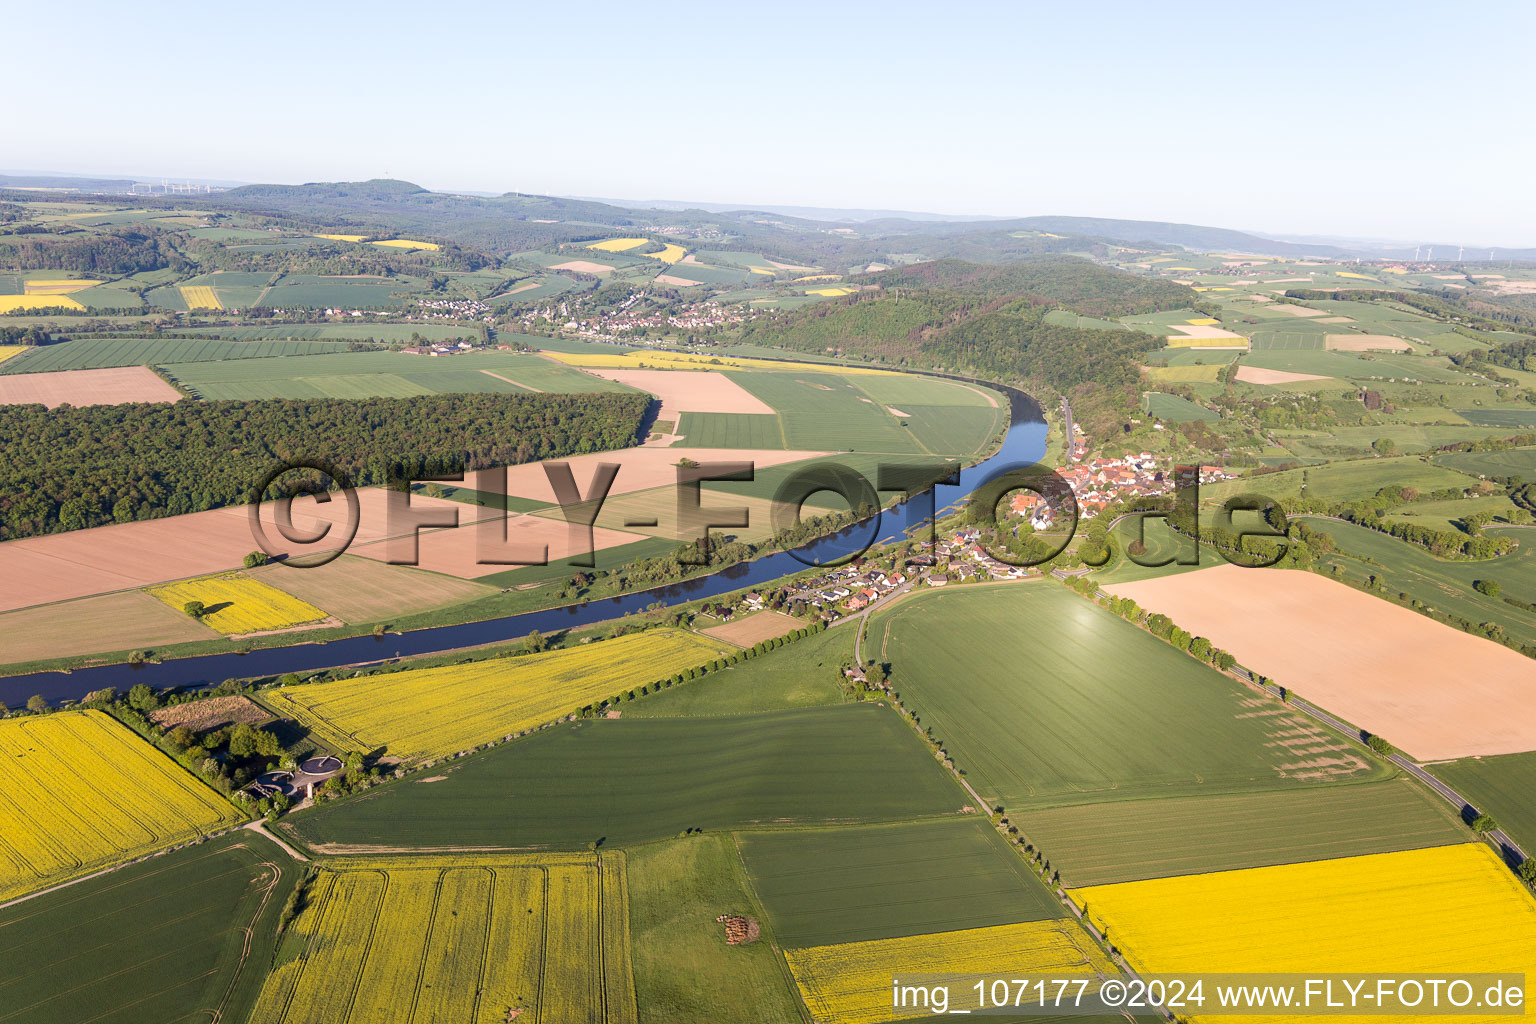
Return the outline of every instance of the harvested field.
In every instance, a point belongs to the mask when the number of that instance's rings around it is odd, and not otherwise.
[[[171,845],[223,830],[241,818],[229,803],[180,766],[101,711],[65,711],[0,721],[0,901]]]
[[[149,595],[137,590],[0,613],[0,664],[108,653],[209,639],[207,629],[178,610],[174,610]]]
[[[634,370],[593,368],[587,372],[655,395],[661,403],[658,419],[676,422],[681,412],[701,412],[774,415],[777,411],[750,393],[724,373],[680,370]]]
[[[1146,972],[1304,972],[1320,970],[1388,975],[1426,970],[1430,964],[1445,977],[1482,970],[1536,974],[1536,901],[1486,845],[1472,844],[1076,889],[1072,894],[1095,924],[1104,926],[1135,969]],[[1367,1022],[1383,1018],[1367,1016],[1331,1016],[1334,1021]],[[1507,1018],[1469,1015],[1459,1020],[1496,1022]],[[1227,1017],[1214,1020],[1265,1021],[1275,1017]]]
[[[670,273],[658,274],[654,280],[659,283],[671,285],[678,287],[692,287],[701,285],[704,283]]]
[[[402,565],[467,580],[502,573],[515,566],[480,561],[502,546],[504,522],[508,557],[521,559],[525,565],[558,560],[587,551],[588,537],[586,529],[573,526],[560,519],[537,515],[514,515],[502,520],[497,517],[450,529],[424,530],[419,534],[414,562],[406,562],[412,555],[409,535],[365,544],[355,544],[347,551],[360,557]],[[596,526],[591,531],[591,551],[605,550],[644,539],[644,535]]]
[[[682,671],[710,663],[728,652],[724,645],[678,629],[656,629],[565,650],[291,687],[266,692],[263,698],[271,707],[311,728],[313,737],[338,752],[384,748],[393,757],[418,759],[449,754],[548,722],[559,716]]]
[[[615,268],[609,265],[581,260],[572,260],[553,265],[550,269],[561,270],[566,270],[599,275],[612,273]]]
[[[1405,340],[1387,335],[1367,334],[1327,334],[1326,339],[1326,349],[1334,351],[1374,351],[1378,350],[1397,351],[1412,351],[1412,345]]]
[[[1218,321],[1212,321],[1208,323],[1197,324],[1193,323],[1171,325],[1176,333],[1168,335],[1170,343],[1183,343],[1187,338],[1210,339],[1238,339],[1242,341],[1247,341],[1243,336],[1212,325]]]
[[[599,464],[614,463],[620,466],[609,494],[615,495],[653,488],[675,486],[678,479],[678,462],[685,457],[698,463],[750,461],[761,471],[766,468],[827,455],[824,451],[674,447],[664,448],[636,448],[575,456],[564,461],[571,467],[574,482],[583,495],[588,493]],[[530,463],[507,468],[508,494],[555,505],[557,500],[542,464]]]
[[[1022,815],[1018,822],[1028,838],[1047,853],[1065,885],[1075,887],[1465,843],[1469,837],[1452,807],[1406,777],[1361,785],[1186,799],[1154,799],[1047,809]]]
[[[1419,760],[1536,750],[1536,689],[1529,660],[1509,649],[1310,572],[1219,567],[1106,587],[1114,595],[1133,598],[1143,608],[1167,615],[1183,629],[1233,653],[1242,665],[1276,680],[1300,696],[1360,727],[1381,735]]]
[[[627,888],[623,854],[489,856],[343,861],[324,868],[285,942],[296,945],[295,955],[269,974],[250,1024],[346,1024],[385,1021],[511,1021],[525,1014],[528,1021],[581,1021],[590,1024],[633,1024],[637,1019],[629,947]]]
[[[201,699],[158,709],[149,713],[147,717],[156,724],[168,729],[185,725],[199,732],[238,723],[255,724],[270,720],[272,716],[267,710],[245,696],[236,695]]]
[[[236,568],[256,545],[249,523],[247,505],[10,541],[0,546],[10,577],[22,583],[0,593],[0,611],[157,584]],[[338,533],[346,516],[346,502],[338,497],[322,504],[310,496],[301,496],[292,503],[294,528],[309,533],[328,523]],[[355,543],[362,545],[384,538],[389,532],[384,491],[379,488],[358,489],[359,524]],[[500,513],[443,499],[412,495],[412,507],[456,509],[465,523]],[[264,503],[260,513],[268,537],[278,541],[274,504]],[[325,547],[325,539],[308,546],[295,545],[292,554],[310,554]]]
[[[274,587],[240,574],[200,578],[152,588],[149,593],[173,609],[181,609],[190,602],[201,602],[205,609],[200,619],[210,627],[228,635],[233,635],[278,630],[305,623],[315,623],[327,618],[327,613]]]
[[[396,616],[417,613],[494,594],[497,588],[453,577],[347,554],[322,566],[301,570],[274,563],[248,572],[251,576],[321,608],[348,623],[378,622]]]
[[[1322,375],[1289,372],[1245,365],[1239,366],[1235,379],[1248,383],[1273,386],[1312,380],[1326,380],[1332,378]]]
[[[183,395],[145,366],[124,367],[13,374],[0,377],[0,404],[43,404],[51,409],[67,403],[77,407],[138,402],[176,402]]]
[[[905,1017],[928,1017],[927,1007],[915,1007],[904,1013],[892,1008],[891,977],[912,974],[981,974],[1004,977],[1019,973],[1093,977],[1117,972],[1106,956],[1077,924],[1064,921],[1042,921],[783,951],[797,985],[815,1020],[829,1024],[875,1024]]]
[[[791,616],[769,610],[763,611],[737,618],[731,622],[698,630],[703,634],[742,647],[750,647],[761,641],[775,638],[805,627],[806,623]]]
[[[1291,316],[1304,318],[1329,316],[1328,311],[1288,302],[1278,302],[1268,307],[1269,311],[1283,313]]]

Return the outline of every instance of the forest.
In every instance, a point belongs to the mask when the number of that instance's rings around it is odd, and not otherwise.
[[[179,402],[172,404],[44,408],[40,405],[0,406],[0,538],[8,539],[187,513],[244,503],[250,490],[280,461],[322,459],[360,486],[384,484],[403,473],[415,478],[626,447],[634,443],[650,398],[642,394],[454,394],[403,399]]]

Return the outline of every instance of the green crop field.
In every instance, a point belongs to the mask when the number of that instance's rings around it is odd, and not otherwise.
[[[1170,422],[1180,423],[1200,420],[1207,421],[1215,421],[1219,419],[1219,414],[1178,396],[1156,392],[1148,392],[1145,397],[1145,405],[1147,413],[1155,418]]]
[[[564,367],[535,356],[501,352],[476,352],[440,357],[376,351],[233,361],[165,364],[166,373],[204,399],[285,398],[336,397],[340,398],[391,397],[447,393],[527,393],[530,388],[542,391],[593,392],[627,390],[624,386]],[[264,343],[269,344],[320,344],[316,343]]]
[[[70,298],[92,309],[141,309],[146,305],[142,296],[126,287],[122,283],[112,282],[69,294]]]
[[[1291,774],[1276,732],[1307,727],[1295,714],[1049,580],[1021,584],[921,594],[871,617],[867,649],[890,663],[894,688],[965,772],[983,798],[1008,809],[1210,793],[1234,793],[1335,784],[1302,780]],[[1344,761],[1333,780],[1356,781],[1384,776],[1387,768],[1340,753]]]
[[[1308,517],[1308,527],[1333,537],[1337,550],[1317,559],[1322,567],[1337,566],[1343,577],[1358,582],[1377,575],[1387,594],[1405,593],[1430,607],[1475,622],[1499,622],[1511,637],[1524,644],[1536,644],[1536,614],[1473,590],[1475,580],[1492,578],[1501,584],[1503,595],[1536,604],[1536,545],[1528,540],[1529,531],[1493,528],[1485,532],[1491,537],[1511,536],[1524,541],[1516,552],[1490,561],[1452,561],[1437,559],[1423,548],[1358,525]]]
[[[447,780],[426,785],[411,781],[294,816],[291,829],[308,843],[583,848],[594,840],[615,847],[675,835],[688,828],[718,829],[771,824],[885,821],[956,812],[966,801],[962,790],[942,771],[898,714],[872,703],[704,719],[592,720],[556,727],[452,765]]]
[[[418,283],[408,278],[334,278],[299,274],[283,276],[267,293],[261,305],[268,308],[285,309],[290,307],[365,309],[391,309],[403,306],[406,300],[402,294],[417,289]]]
[[[988,821],[977,815],[968,818],[887,825],[741,834],[737,839],[748,874],[781,943],[794,948],[1052,919],[1063,916],[1063,908],[1018,852],[1011,850]]]
[[[1464,759],[1432,766],[1430,770],[1470,801],[1482,813],[1491,814],[1515,841],[1529,853],[1536,851],[1536,751],[1507,755]]]
[[[300,866],[268,839],[246,832],[239,832],[116,870],[0,910],[0,955],[8,966],[0,975],[0,1016],[9,1024],[56,1024],[63,1021],[90,1021],[99,1024],[137,1024],[144,1021],[245,1020],[272,957],[279,913],[298,876]]]
[[[906,403],[896,409],[909,415],[897,417],[925,450],[934,454],[965,457],[975,454],[980,446],[1006,425],[1006,410],[972,406],[959,407],[929,406]]]
[[[1259,328],[1254,330],[1252,341],[1252,352],[1285,351],[1323,351],[1326,347],[1326,333],[1320,330],[1311,331],[1300,329],[1293,329],[1288,325],[1284,328]]]
[[[213,288],[225,309],[248,309],[255,305],[275,275],[270,272],[252,272],[224,271],[200,276],[181,282],[181,286],[207,286]]]
[[[479,343],[480,331],[473,327],[433,324],[356,323],[338,324],[292,324],[277,326],[227,326],[186,328],[184,332],[242,341],[257,340],[309,340],[332,339],[344,341],[410,342],[415,336],[427,341],[466,340]],[[504,335],[519,340],[519,335]]]
[[[1536,410],[1526,409],[1456,409],[1457,413],[1473,425],[1517,429],[1522,430],[1536,427]]]
[[[1219,368],[1228,364],[1242,354],[1236,351],[1205,350],[1184,347],[1180,348],[1167,348],[1147,354],[1143,357],[1147,365],[1157,367],[1214,366]]]
[[[725,1006],[732,1024],[802,1024],[803,1019],[791,981],[772,939],[772,927],[752,895],[737,850],[729,835],[706,834],[649,844],[627,851],[633,975],[642,1024],[719,1024]],[[722,924],[715,919],[728,913],[761,920],[764,937],[756,942],[734,946],[726,945]]]
[[[1536,482],[1536,446],[1501,451],[1453,453],[1434,457],[1434,461],[1439,464],[1475,476],[1504,477],[1518,476],[1529,482]]]
[[[786,445],[779,415],[685,412],[680,416],[676,431],[686,439],[683,443],[689,446],[730,448],[783,449]]]
[[[858,451],[920,454],[924,450],[911,431],[902,427],[884,406],[876,403],[847,378],[840,375],[804,372],[734,371],[726,375],[780,413],[787,445],[790,449]]]
[[[283,356],[332,354],[344,351],[345,346],[337,343],[294,341],[233,342],[220,340],[80,338],[41,347],[0,364],[0,373],[18,373],[210,361],[260,359]]]
[[[657,261],[652,261],[658,264],[658,273],[664,274],[713,286],[739,286],[751,279],[767,280],[767,279],[742,268],[719,266],[700,263],[679,263],[668,266]],[[711,254],[701,254],[706,258]]]
[[[493,296],[486,300],[498,306],[538,301],[571,291],[579,285],[574,279],[557,274],[537,276],[518,281],[507,291]],[[534,287],[526,287],[530,283]]]
[[[1064,886],[1081,886],[1390,852],[1466,842],[1470,837],[1451,806],[1404,777],[1367,784],[1213,796],[1132,801],[1046,809],[1021,815],[1017,821],[1024,833],[1061,872]]]

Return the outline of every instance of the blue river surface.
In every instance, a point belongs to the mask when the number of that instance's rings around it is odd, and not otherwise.
[[[37,693],[54,703],[76,699],[95,690],[114,685],[121,691],[141,682],[156,688],[213,686],[227,679],[266,676],[445,651],[523,637],[533,630],[549,633],[620,617],[658,603],[667,607],[771,582],[815,564],[826,564],[868,546],[871,538],[892,539],[923,525],[934,507],[941,509],[961,500],[996,475],[1038,462],[1044,455],[1046,428],[1039,405],[1025,393],[990,382],[975,381],[1009,395],[1011,421],[1001,448],[987,459],[960,471],[958,485],[937,484],[932,501],[924,494],[887,509],[878,516],[802,546],[793,552],[781,551],[677,583],[600,600],[462,624],[439,626],[376,637],[371,634],[330,641],[175,659],[136,666],[120,664],[89,667],[67,672],[43,672],[0,678],[0,701],[15,708]],[[921,461],[915,456],[900,461]]]

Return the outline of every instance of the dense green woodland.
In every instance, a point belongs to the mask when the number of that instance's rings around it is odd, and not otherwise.
[[[12,538],[166,516],[243,503],[250,491],[279,460],[321,459],[348,474],[357,485],[386,484],[397,467],[415,476],[539,460],[632,446],[650,400],[645,394],[454,394],[402,399],[184,402],[48,409],[38,405],[0,407],[0,538]]]

